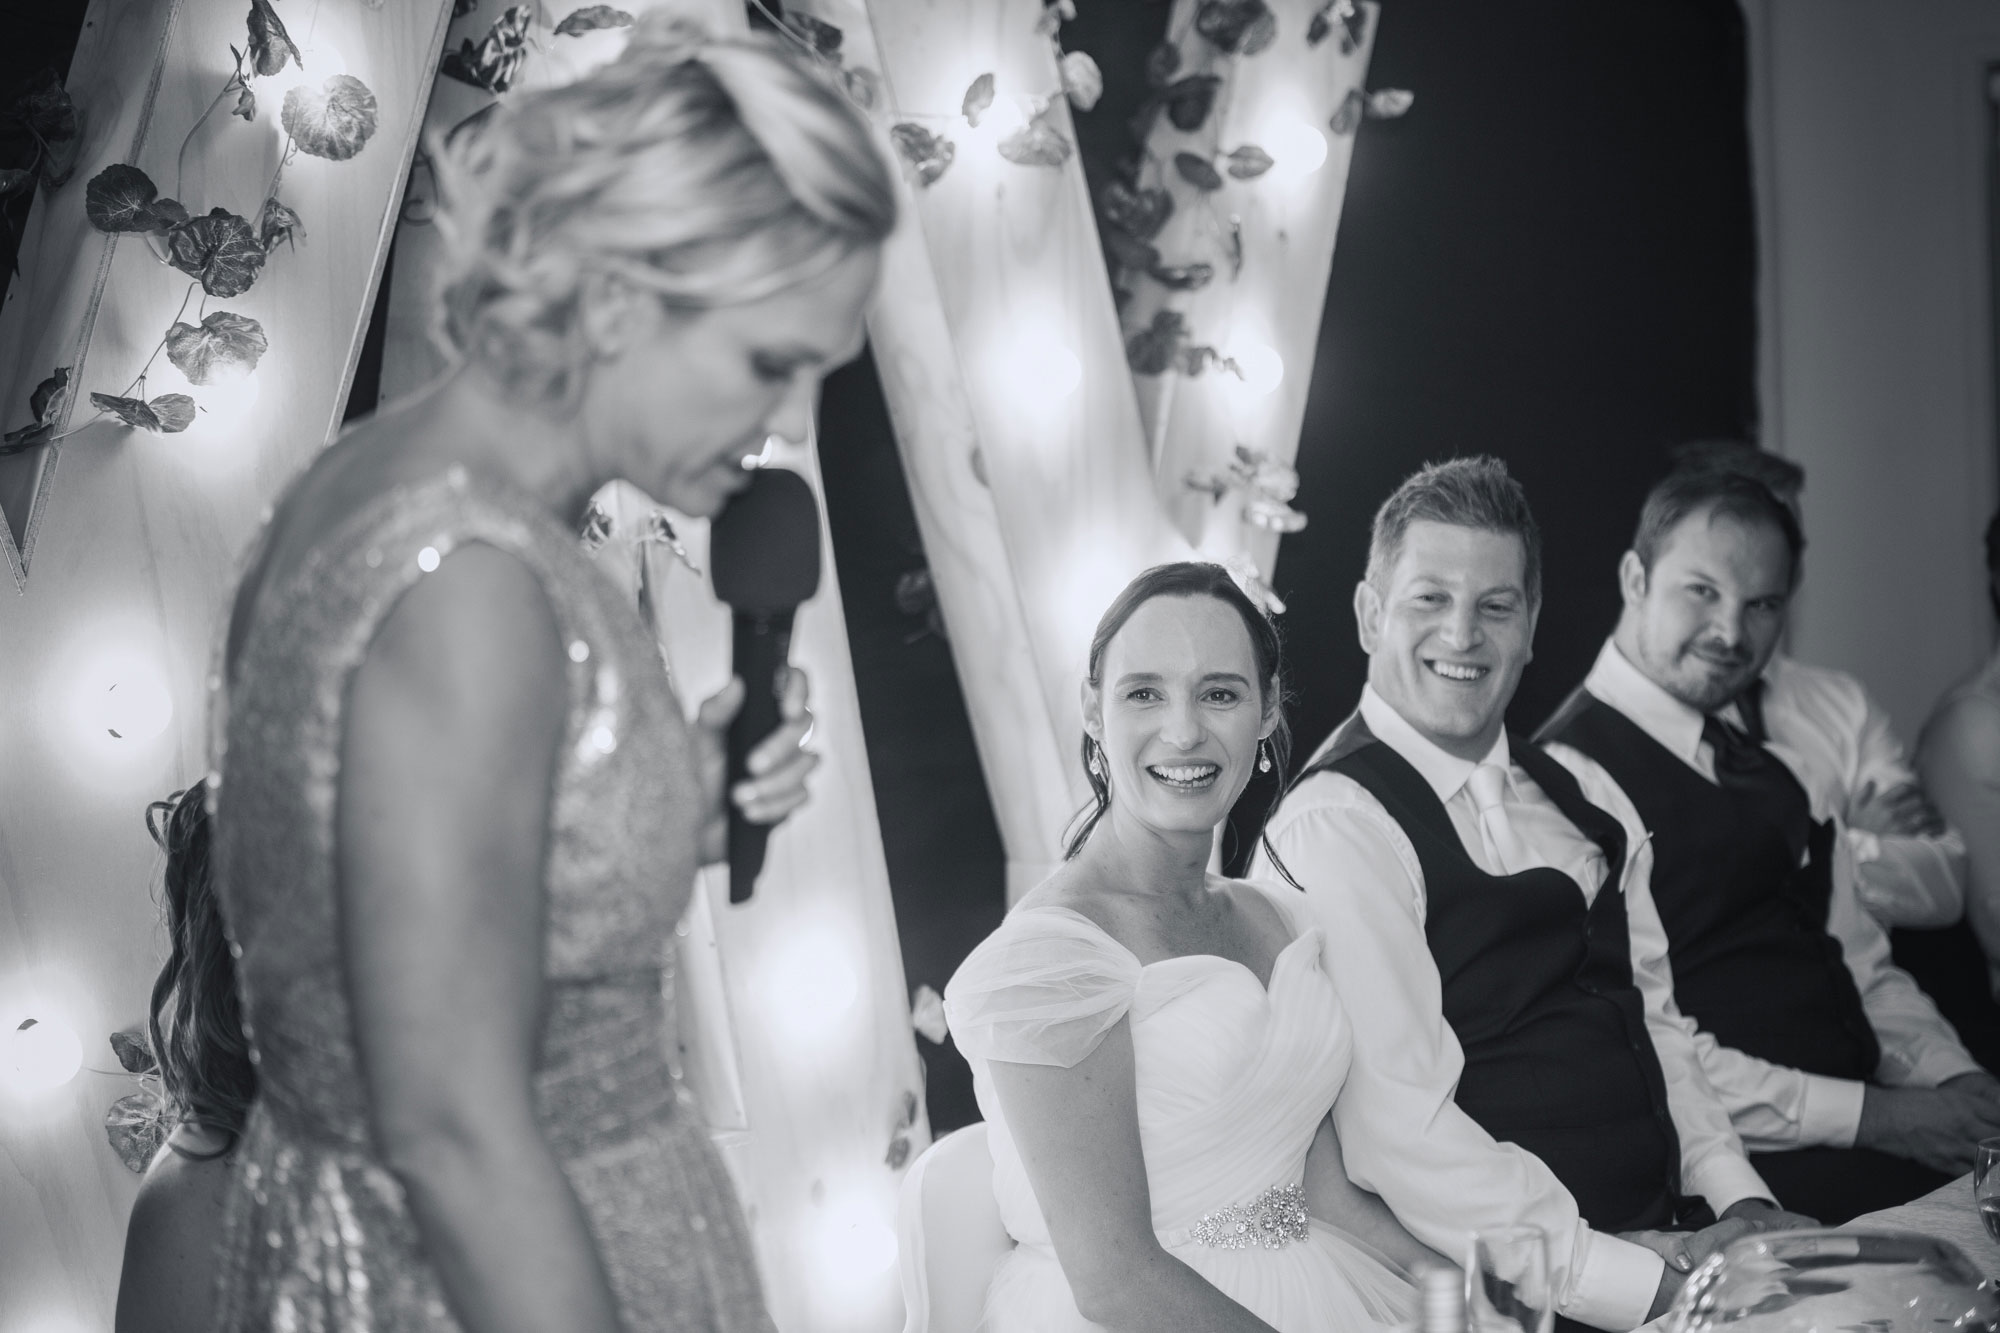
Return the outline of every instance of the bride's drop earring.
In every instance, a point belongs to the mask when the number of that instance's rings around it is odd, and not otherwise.
[[[1094,744],[1087,762],[1087,768],[1091,775],[1102,778],[1103,772],[1100,757],[1101,747]]]
[[[1272,760],[1266,747],[1267,741],[1260,740],[1258,748],[1259,756],[1257,764],[1258,772],[1269,773],[1272,768]]]

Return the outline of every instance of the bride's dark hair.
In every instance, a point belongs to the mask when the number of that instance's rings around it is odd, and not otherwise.
[[[1283,779],[1291,751],[1291,735],[1285,712],[1287,696],[1282,669],[1281,640],[1275,623],[1244,593],[1226,567],[1208,562],[1177,562],[1152,567],[1136,577],[1111,604],[1099,622],[1091,643],[1086,676],[1092,688],[1101,688],[1103,661],[1109,644],[1140,606],[1158,597],[1211,597],[1236,610],[1249,636],[1256,664],[1262,703],[1275,712],[1276,724],[1266,741],[1274,771],[1281,779],[1259,825],[1262,829],[1284,795]],[[1066,844],[1065,859],[1076,857],[1109,808],[1111,793],[1103,762],[1092,767],[1098,743],[1086,732],[1082,738],[1081,758],[1093,795],[1094,806],[1078,813],[1079,826]],[[1298,887],[1267,838],[1262,836],[1263,847],[1274,867],[1294,887]]]
[[[147,1026],[173,1123],[191,1123],[226,1136],[229,1142],[214,1156],[226,1154],[242,1130],[258,1086],[236,988],[236,970],[211,880],[210,823],[205,808],[207,785],[204,781],[147,807],[147,828],[166,855],[162,901],[171,951],[153,986]]]

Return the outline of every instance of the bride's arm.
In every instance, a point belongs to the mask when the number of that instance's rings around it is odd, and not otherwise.
[[[1274,1333],[1269,1326],[1223,1294],[1161,1246],[1152,1228],[1150,1199],[1137,1119],[1134,1062],[1129,1020],[1119,1020],[1092,1053],[1070,1068],[995,1061],[988,1062],[1004,1115],[1049,1229],[1054,1249],[1082,1316],[1114,1333]]]
[[[469,543],[417,583],[391,613],[351,682],[343,738],[336,827],[340,934],[346,985],[375,1142],[407,1193],[409,1207],[454,1316],[469,1333],[611,1333],[618,1325],[611,1289],[580,1207],[534,1116],[532,1077],[543,1002],[543,868],[551,786],[563,724],[566,663],[552,608],[531,571],[491,546]]]
[[[1304,1183],[1309,1214],[1360,1241],[1409,1275],[1424,1266],[1452,1266],[1449,1260],[1411,1236],[1380,1197],[1353,1184],[1345,1172],[1337,1136],[1330,1116],[1323,1119],[1307,1157]]]

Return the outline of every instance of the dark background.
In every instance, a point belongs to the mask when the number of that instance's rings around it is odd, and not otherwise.
[[[1277,568],[1300,758],[1352,709],[1366,673],[1349,609],[1374,509],[1403,477],[1428,460],[1485,451],[1505,459],[1526,488],[1546,535],[1546,594],[1535,654],[1510,720],[1532,729],[1582,677],[1617,613],[1614,561],[1627,544],[1641,498],[1678,441],[1755,432],[1755,233],[1746,123],[1745,32],[1734,0],[1391,0],[1383,7],[1369,84],[1414,90],[1415,108],[1401,120],[1365,124],[1356,147],[1298,456],[1307,529],[1284,540]],[[864,359],[828,379],[819,420],[829,507],[909,985],[938,987],[1002,914],[1003,860],[947,647],[895,600],[896,577],[922,565],[922,551],[872,363]],[[1087,174],[1101,183],[1134,146],[1123,122],[1143,92],[1142,60],[1165,26],[1166,4],[1084,0],[1062,41],[1096,57],[1108,81],[1105,101],[1077,122]],[[929,1069],[932,1128],[939,1132],[978,1117],[962,1059],[919,1039]],[[1253,830],[1271,789],[1254,783],[1239,807],[1239,835]]]

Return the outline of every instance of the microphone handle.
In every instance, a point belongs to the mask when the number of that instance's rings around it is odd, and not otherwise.
[[[733,617],[733,667],[746,684],[746,697],[727,733],[728,772],[725,794],[727,805],[731,904],[749,900],[763,865],[771,826],[748,821],[726,791],[749,777],[748,761],[751,751],[780,726],[781,670],[787,663],[795,611],[789,610],[767,613],[736,611]]]

